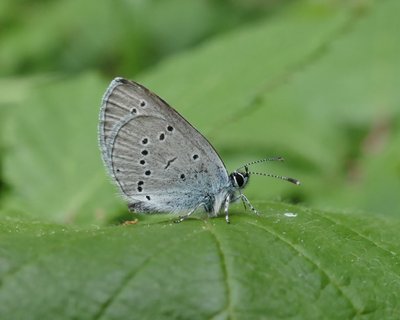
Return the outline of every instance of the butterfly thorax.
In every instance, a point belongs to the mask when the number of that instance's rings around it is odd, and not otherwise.
[[[208,194],[205,201],[204,206],[205,211],[217,215],[221,210],[224,204],[229,196],[229,202],[234,202],[239,198],[240,190],[244,188],[247,184],[249,180],[249,174],[246,172],[235,171],[229,175],[229,184],[223,187],[217,192],[213,194]]]

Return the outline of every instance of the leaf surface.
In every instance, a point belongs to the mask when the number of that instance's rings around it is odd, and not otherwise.
[[[86,229],[4,219],[0,223],[1,257],[0,317],[6,319],[78,318],[91,319],[136,319],[159,318],[203,319],[294,318],[316,318],[345,319],[349,318],[394,319],[399,314],[398,293],[400,289],[399,245],[397,239],[400,221],[379,219],[366,216],[335,214],[274,203],[256,203],[263,213],[260,217],[237,210],[232,213],[230,225],[226,224],[223,217],[212,219],[192,219],[179,224],[171,223],[170,217],[142,217],[136,225]]]

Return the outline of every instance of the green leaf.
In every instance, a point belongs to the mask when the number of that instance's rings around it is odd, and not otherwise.
[[[397,240],[400,221],[394,219],[386,220],[364,216],[329,213],[274,203],[256,203],[257,207],[264,213],[260,216],[235,210],[231,215],[232,224],[227,225],[223,217],[203,220],[191,219],[179,224],[171,223],[170,217],[143,217],[136,225],[89,229],[84,229],[7,219],[0,222],[1,263],[0,318],[5,319],[172,319],[245,319],[254,318],[345,319],[356,318],[379,319],[396,319],[400,311],[397,294],[400,289],[400,248]]]

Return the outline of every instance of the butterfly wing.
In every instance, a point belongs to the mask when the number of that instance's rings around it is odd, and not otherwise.
[[[110,158],[110,140],[113,130],[117,128],[121,121],[125,118],[130,116],[139,114],[144,115],[156,115],[161,111],[162,103],[166,104],[163,100],[144,87],[137,83],[120,78],[115,78],[111,83],[103,97],[100,115],[99,134],[99,141],[104,162],[109,162]]]
[[[100,143],[104,162],[125,198],[136,211],[147,211],[166,212],[185,211],[195,208],[200,204],[208,201],[219,194],[229,186],[228,174],[222,161],[216,152],[207,140],[181,116],[163,100],[139,84],[119,78],[116,78],[111,84],[104,97],[100,118]]]

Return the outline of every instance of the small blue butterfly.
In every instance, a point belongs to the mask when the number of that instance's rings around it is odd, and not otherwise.
[[[182,221],[187,218],[197,209],[201,207],[212,216],[217,216],[223,206],[226,220],[229,224],[229,204],[240,199],[256,213],[256,211],[242,191],[249,181],[250,175],[259,175],[276,177],[299,185],[299,180],[286,177],[248,171],[251,164],[269,161],[282,161],[282,158],[268,158],[248,163],[229,174],[222,160],[207,139],[162,99],[138,83],[121,78],[117,78],[112,81],[103,98],[100,115],[99,140],[103,160],[110,174],[128,203],[129,210],[140,212],[187,212],[177,220]]]

